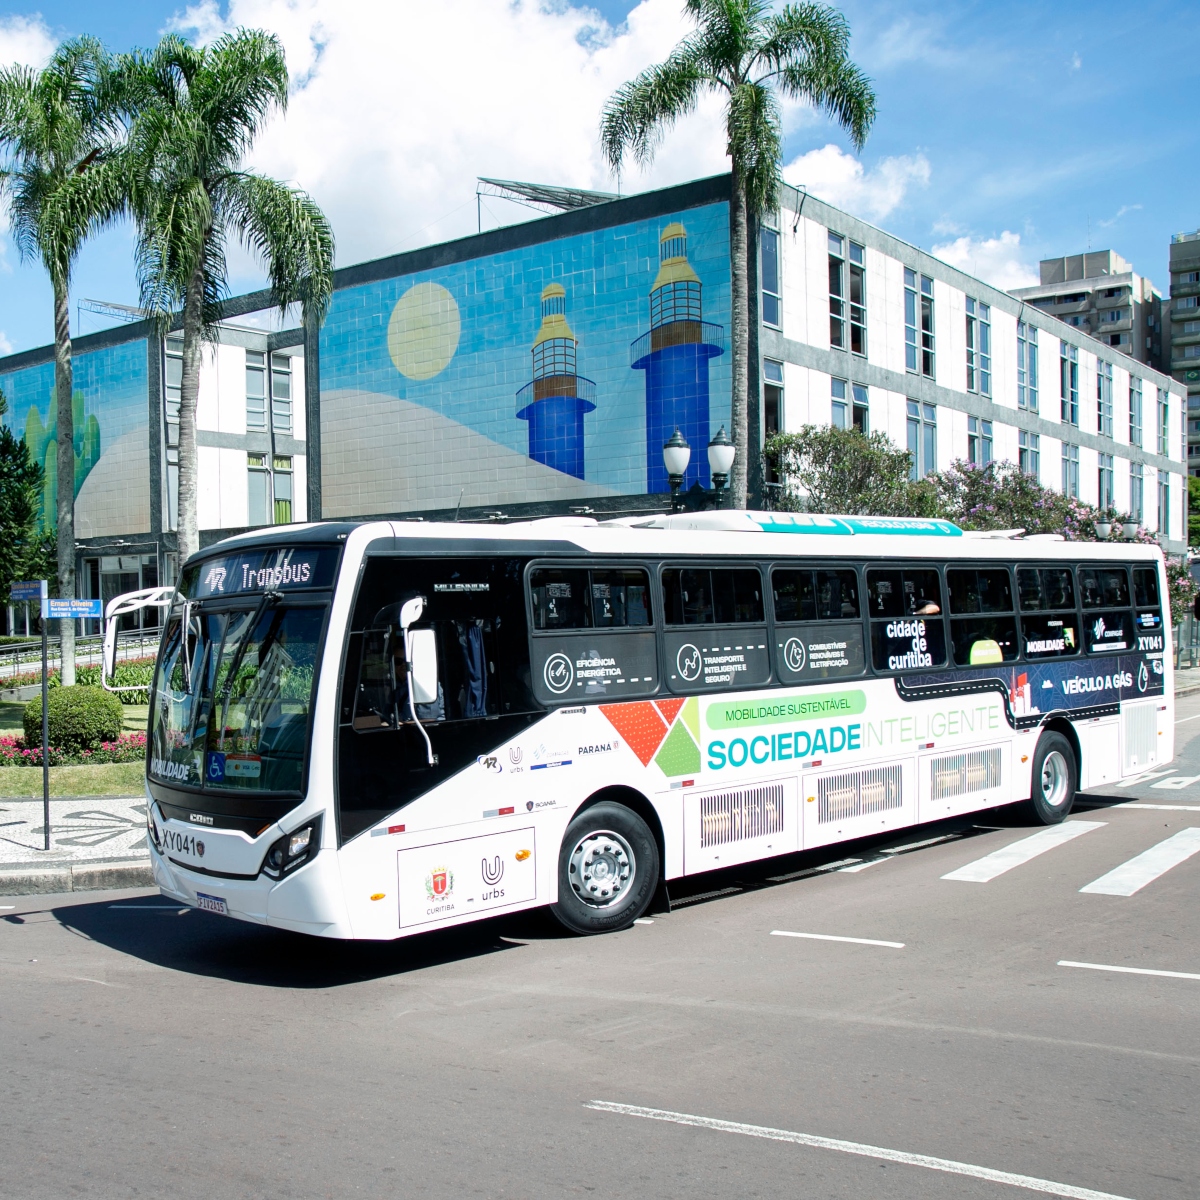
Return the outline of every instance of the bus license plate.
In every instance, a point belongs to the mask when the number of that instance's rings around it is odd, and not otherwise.
[[[196,906],[202,910],[228,916],[228,905],[224,898],[196,892]]]

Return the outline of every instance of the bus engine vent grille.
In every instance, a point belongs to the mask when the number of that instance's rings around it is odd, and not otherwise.
[[[984,790],[997,788],[1001,785],[1002,763],[1001,749],[996,747],[986,749],[969,751],[933,759],[931,764],[932,799],[937,800],[948,799]]]
[[[1155,704],[1124,707],[1122,714],[1123,723],[1124,773],[1129,773],[1148,766],[1156,761],[1157,751],[1157,714]]]
[[[716,846],[781,832],[784,826],[784,791],[782,783],[761,787],[701,797],[701,847]]]
[[[824,824],[902,807],[902,771],[899,763],[888,766],[861,770],[820,779],[817,785],[818,811],[818,824]]]

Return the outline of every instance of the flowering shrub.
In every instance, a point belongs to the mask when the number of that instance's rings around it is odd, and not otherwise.
[[[121,733],[114,741],[103,741],[94,749],[71,753],[60,747],[50,746],[48,756],[49,766],[143,762],[146,755],[146,735],[142,732]],[[0,766],[42,766],[40,739],[32,746],[27,746],[24,738],[18,735],[0,735]]]

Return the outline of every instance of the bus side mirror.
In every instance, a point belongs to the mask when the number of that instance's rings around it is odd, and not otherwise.
[[[438,697],[438,675],[435,631],[428,629],[418,630],[405,630],[406,656],[412,688],[412,699],[415,704],[435,704]]]

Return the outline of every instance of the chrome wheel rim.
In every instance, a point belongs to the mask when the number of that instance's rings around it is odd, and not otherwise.
[[[571,887],[580,900],[594,908],[608,908],[620,902],[630,892],[636,873],[636,862],[632,848],[624,838],[610,831],[597,831],[588,834],[578,841],[570,856],[568,867],[568,876]]]
[[[1043,760],[1041,778],[1041,787],[1044,800],[1053,809],[1061,808],[1066,802],[1068,798],[1069,769],[1063,754],[1057,751],[1050,751]]]

